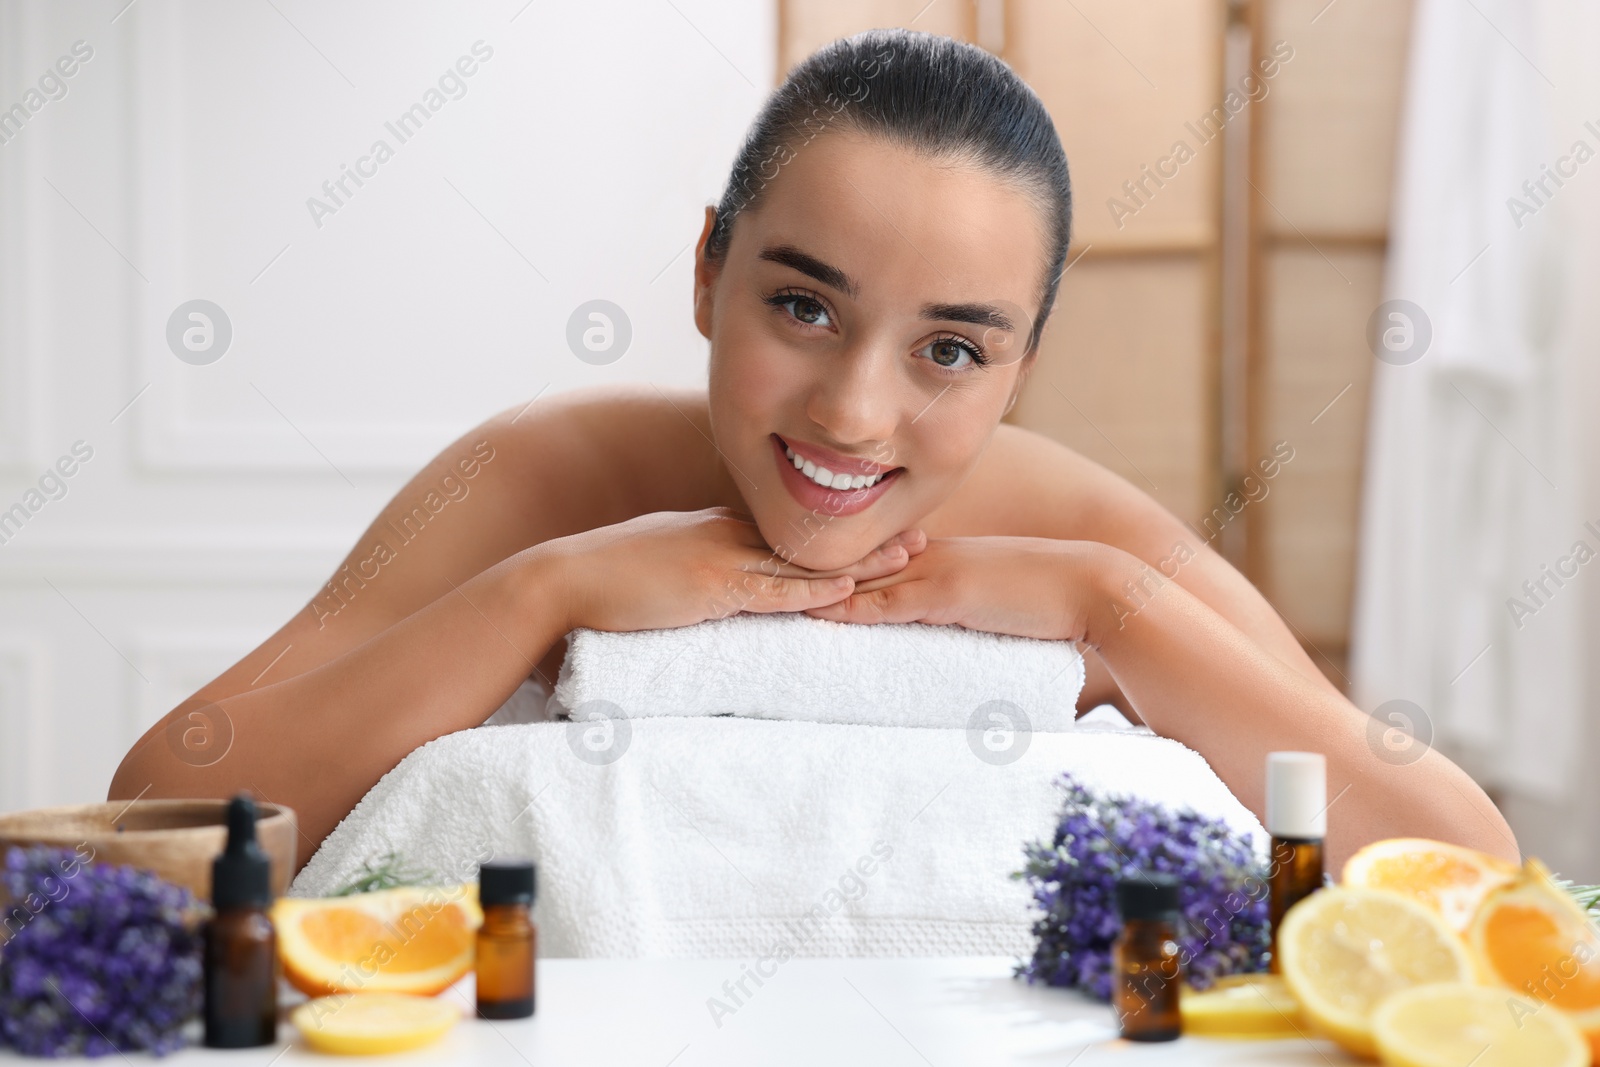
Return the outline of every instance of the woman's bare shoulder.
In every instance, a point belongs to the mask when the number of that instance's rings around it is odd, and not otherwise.
[[[542,487],[539,508],[566,507],[580,529],[609,524],[658,510],[694,510],[711,505],[715,452],[710,443],[706,390],[639,383],[610,383],[575,388],[511,406],[487,421],[480,430],[503,444],[508,461],[501,469],[501,477],[519,485]]]
[[[984,528],[962,532],[1102,541],[1132,549],[1147,542],[1170,546],[1172,538],[1188,531],[1179,519],[1145,491],[1117,473],[1043,433],[1002,422],[972,474],[947,506],[955,509],[950,518],[952,524]]]

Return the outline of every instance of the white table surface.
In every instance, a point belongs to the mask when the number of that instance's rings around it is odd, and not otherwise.
[[[1098,1064],[1257,1067],[1300,1065],[1320,1067],[1359,1063],[1324,1040],[1244,1041],[1192,1038],[1162,1044],[1137,1044],[1116,1039],[1110,1008],[1065,990],[1031,986],[1010,976],[1013,961],[1008,957],[792,959],[779,967],[739,1008],[716,1025],[707,1006],[708,997],[725,998],[723,982],[737,979],[753,961],[650,959],[539,959],[537,966],[537,1014],[533,1019],[493,1023],[472,1018],[472,977],[441,995],[459,1004],[468,1016],[440,1042],[414,1052],[344,1061],[496,1067],[612,1067],[702,1067],[706,1065],[869,1064],[875,1067],[1019,1064],[1091,1067]],[[291,1067],[295,1064],[340,1062],[304,1048],[286,1023],[276,1047],[229,1051],[190,1048],[158,1062],[146,1055],[71,1061],[22,1060],[0,1051],[0,1063],[170,1063],[178,1067]]]

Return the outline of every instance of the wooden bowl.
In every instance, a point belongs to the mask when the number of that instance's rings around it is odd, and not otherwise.
[[[0,865],[11,846],[43,845],[75,850],[81,860],[147,869],[168,882],[189,888],[201,902],[210,903],[212,863],[226,845],[226,799],[158,799],[92,804],[0,814]],[[297,826],[292,808],[258,802],[257,838],[270,860],[273,894],[283,896],[295,870]],[[0,886],[0,902],[6,897]]]

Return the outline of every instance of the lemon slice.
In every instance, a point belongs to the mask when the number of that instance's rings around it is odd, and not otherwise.
[[[1442,982],[1470,982],[1475,976],[1475,967],[1464,942],[1437,912],[1411,897],[1392,890],[1331,887],[1317,891],[1292,907],[1284,918],[1277,939],[1283,977],[1309,1022],[1351,1052],[1371,1058],[1376,1052],[1371,1025],[1372,1014],[1387,997],[1411,987]]]
[[[1199,991],[1183,988],[1180,998],[1180,1012],[1184,1034],[1226,1037],[1293,1037],[1303,1032],[1299,1006],[1280,975],[1247,974],[1224,977],[1207,990]]]
[[[292,1013],[290,1018],[309,1046],[318,1051],[337,1054],[358,1055],[390,1053],[420,1048],[442,1038],[461,1017],[461,1012],[448,1004],[429,997],[395,993],[355,993],[322,997],[303,1004]]]
[[[1470,984],[1448,983],[1411,988],[1386,999],[1372,1015],[1372,1029],[1382,1061],[1390,1067],[1459,1067],[1470,1062],[1474,1067],[1585,1067],[1590,1061],[1588,1046],[1573,1023],[1557,1009],[1503,989]]]

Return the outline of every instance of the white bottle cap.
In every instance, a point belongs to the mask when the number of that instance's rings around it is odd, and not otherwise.
[[[1265,828],[1272,837],[1299,839],[1323,839],[1326,834],[1326,761],[1322,753],[1279,751],[1268,753],[1266,772],[1266,811]]]

